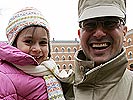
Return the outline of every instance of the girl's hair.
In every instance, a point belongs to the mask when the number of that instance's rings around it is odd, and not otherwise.
[[[35,28],[33,31],[33,35],[35,32],[35,30],[37,27],[41,27],[45,29],[47,33],[48,38],[47,36],[48,40],[48,47],[49,51],[48,56],[50,59],[51,55],[51,50],[50,41],[50,37],[49,32],[46,27],[41,26],[37,25],[32,25],[27,27],[26,27],[19,32],[18,34],[24,30],[25,29],[29,27],[34,27]],[[17,40],[19,35],[17,35],[13,43],[12,42],[12,46],[17,47]]]

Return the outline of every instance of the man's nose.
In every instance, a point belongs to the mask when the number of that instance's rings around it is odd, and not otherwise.
[[[104,30],[102,26],[98,26],[94,34],[92,35],[95,37],[99,39],[104,36],[106,36],[106,32]]]

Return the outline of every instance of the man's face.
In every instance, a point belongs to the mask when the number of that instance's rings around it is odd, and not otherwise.
[[[86,20],[81,23],[81,29],[80,40],[81,46],[87,58],[95,62],[96,66],[106,62],[111,59],[118,55],[121,52],[123,44],[124,38],[124,36],[127,31],[127,27],[122,25],[122,21],[115,17],[100,17],[102,18],[98,18]]]

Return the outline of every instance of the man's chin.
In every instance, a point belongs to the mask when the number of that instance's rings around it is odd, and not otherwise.
[[[95,66],[97,66],[103,64],[109,60],[109,59],[101,57],[100,57],[93,59],[93,60],[95,64]]]

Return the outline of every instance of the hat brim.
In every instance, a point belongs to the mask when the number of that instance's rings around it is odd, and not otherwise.
[[[98,7],[88,8],[84,9],[83,13],[79,16],[79,22],[87,19],[99,17],[114,16],[118,17],[125,18],[125,16],[124,12],[121,11],[118,7],[114,6],[96,6]]]

